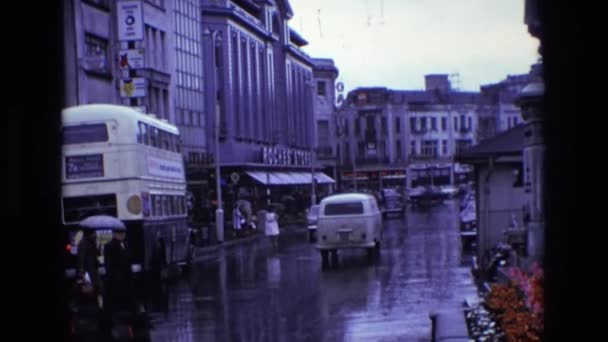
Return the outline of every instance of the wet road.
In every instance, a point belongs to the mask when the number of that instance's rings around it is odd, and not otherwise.
[[[468,267],[461,266],[460,243],[457,224],[457,202],[451,201],[441,206],[425,210],[410,210],[406,218],[385,220],[385,233],[380,259],[370,264],[364,250],[340,251],[340,266],[323,272],[319,253],[307,242],[305,233],[282,236],[278,251],[274,251],[267,240],[263,239],[222,250],[197,263],[189,276],[182,279],[170,288],[166,313],[153,315],[152,341],[429,341],[431,326],[428,313],[438,307],[460,305],[465,297],[477,295]]]

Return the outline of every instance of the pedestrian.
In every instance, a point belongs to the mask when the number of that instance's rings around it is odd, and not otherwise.
[[[133,280],[131,268],[131,259],[126,240],[126,230],[123,228],[113,229],[112,240],[104,246],[104,258],[106,270],[106,306],[108,315],[120,311],[125,311],[134,312],[135,304],[133,296]]]
[[[89,294],[96,298],[99,309],[103,307],[102,290],[101,281],[98,270],[98,262],[97,235],[94,229],[84,229],[82,238],[78,245],[78,273],[79,279],[82,279],[84,285],[82,289]]]
[[[244,218],[238,205],[233,206],[233,220],[232,218],[234,234],[237,238],[241,236],[241,231],[243,226],[244,220]]]
[[[265,234],[269,237],[274,248],[278,248],[278,237],[279,233],[278,216],[274,211],[274,208],[270,205],[267,210],[266,219],[265,230]]]

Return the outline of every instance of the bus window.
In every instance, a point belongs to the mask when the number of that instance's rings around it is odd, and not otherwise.
[[[162,195],[162,206],[163,210],[162,212],[163,216],[169,216],[170,214],[169,215],[168,197],[167,195]]]
[[[108,141],[108,133],[107,128],[105,123],[101,123],[99,124],[89,124],[73,126],[67,126],[63,127],[62,131],[63,137],[63,145],[76,144],[99,142],[104,142]]]
[[[143,145],[147,145],[149,144],[148,139],[148,131],[147,126],[146,124],[142,122],[138,122],[138,143],[145,144]]]
[[[156,195],[155,205],[156,207],[156,216],[161,216],[163,215],[162,208],[162,200],[161,195]]]
[[[150,133],[150,145],[155,147],[159,147],[160,146],[159,137],[159,132],[158,128],[151,126]]]
[[[172,134],[169,134],[170,151],[175,152],[177,152],[176,145],[176,135]]]
[[[161,147],[166,150],[170,151],[170,146],[169,141],[170,137],[170,133],[160,130],[161,135],[161,139],[162,143]]]
[[[171,196],[170,195],[169,200],[170,215],[173,216],[177,214],[176,212],[175,203],[175,196]]]
[[[156,215],[156,207],[155,203],[156,199],[156,195],[150,195],[150,201],[151,205],[150,206],[151,212],[150,216],[155,217]]]

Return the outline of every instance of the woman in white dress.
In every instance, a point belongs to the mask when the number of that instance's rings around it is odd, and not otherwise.
[[[267,211],[266,217],[265,234],[270,237],[272,244],[274,248],[278,248],[278,234],[279,236],[278,215],[274,211],[273,207],[269,207]]]

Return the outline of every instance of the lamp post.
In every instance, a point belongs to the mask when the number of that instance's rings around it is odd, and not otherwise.
[[[310,132],[310,156],[311,178],[311,206],[316,204],[317,202],[314,165],[314,155],[315,137],[315,133],[316,120],[314,110],[314,106],[311,106],[311,112],[310,110],[311,118],[311,124],[312,124]],[[307,79],[306,83],[308,91],[312,91],[315,87],[314,83],[312,79]],[[306,93],[308,99],[312,99],[312,92],[307,94]]]
[[[217,91],[218,87],[217,66],[218,64],[216,50],[216,44],[221,43],[221,31],[205,28],[203,34],[208,37],[211,36],[212,48],[211,50],[213,63],[211,68],[213,71],[213,102],[215,114],[214,130],[215,160],[215,174],[216,182],[217,204],[215,219],[217,239],[220,244],[224,239],[224,215],[222,197],[220,162],[220,151],[219,147],[220,141],[220,108],[217,102]]]

